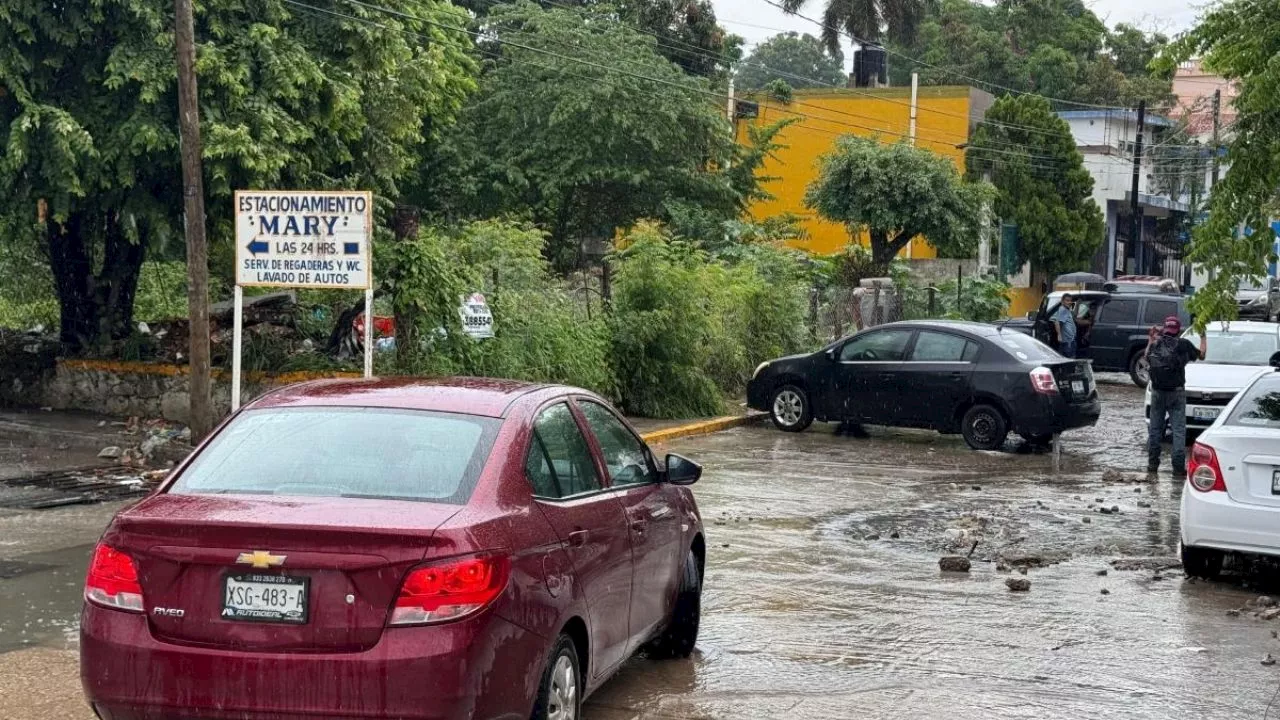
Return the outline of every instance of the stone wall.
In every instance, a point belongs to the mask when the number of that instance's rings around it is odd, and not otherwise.
[[[126,417],[162,418],[185,425],[189,418],[189,377],[186,366],[131,362],[79,360],[59,360],[53,374],[42,385],[38,404],[56,409],[73,409]],[[296,382],[326,377],[360,377],[351,373],[300,373],[273,375],[247,373],[243,385],[242,400],[246,403],[271,389]],[[213,402],[216,418],[230,413],[230,372],[214,370]]]
[[[914,259],[908,262],[906,266],[911,276],[915,281],[936,286],[948,281],[954,282],[957,277],[958,267],[966,279],[977,273],[978,264],[976,259],[952,259],[936,258],[934,259]]]

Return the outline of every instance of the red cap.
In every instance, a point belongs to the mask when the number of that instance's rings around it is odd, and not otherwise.
[[[1182,327],[1179,318],[1175,316],[1168,316],[1164,322],[1164,334],[1174,336],[1180,334]]]

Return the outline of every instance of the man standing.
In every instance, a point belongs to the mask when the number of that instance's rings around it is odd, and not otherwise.
[[[1076,301],[1071,294],[1064,294],[1057,309],[1050,318],[1055,330],[1058,352],[1068,358],[1076,358],[1076,343],[1077,331],[1073,309]]]
[[[1172,434],[1171,460],[1175,479],[1186,479],[1186,423],[1185,368],[1188,363],[1205,358],[1207,351],[1207,336],[1202,332],[1198,349],[1186,338],[1180,338],[1181,324],[1176,316],[1165,318],[1163,328],[1154,325],[1149,331],[1149,341],[1146,352],[1151,396],[1148,444],[1148,472],[1156,472],[1159,466],[1162,442],[1167,420]]]

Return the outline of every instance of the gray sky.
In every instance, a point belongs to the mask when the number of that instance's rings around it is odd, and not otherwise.
[[[1086,0],[1086,4],[1110,27],[1120,23],[1130,23],[1146,30],[1159,30],[1171,35],[1191,27],[1208,0]],[[718,20],[728,31],[746,38],[749,47],[783,30],[819,35],[820,27],[802,18],[787,15],[764,0],[713,0]],[[801,13],[811,18],[820,19],[824,0],[809,0]],[[851,62],[846,50],[846,65]]]

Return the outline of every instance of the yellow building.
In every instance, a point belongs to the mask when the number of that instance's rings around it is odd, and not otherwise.
[[[806,236],[792,245],[816,254],[839,254],[851,241],[845,226],[823,220],[803,205],[806,189],[818,175],[820,158],[831,151],[837,138],[844,135],[877,136],[885,142],[895,142],[910,136],[911,90],[907,87],[870,89],[856,88],[796,90],[791,102],[785,104],[759,93],[739,99],[736,127],[739,142],[748,142],[748,126],[763,127],[788,118],[798,120],[781,131],[775,140],[782,146],[764,165],[760,174],[774,178],[762,186],[774,199],[754,203],[749,214],[758,219],[789,213],[800,217]],[[964,170],[964,149],[973,129],[994,101],[991,94],[965,86],[919,87],[917,97],[916,145],[951,158],[960,172]],[[1021,314],[1039,303],[1038,292],[1015,288],[1011,293],[1010,314]],[[922,238],[915,238],[902,253],[902,258],[935,259],[936,251]],[[864,245],[869,242],[865,235],[860,240]]]

